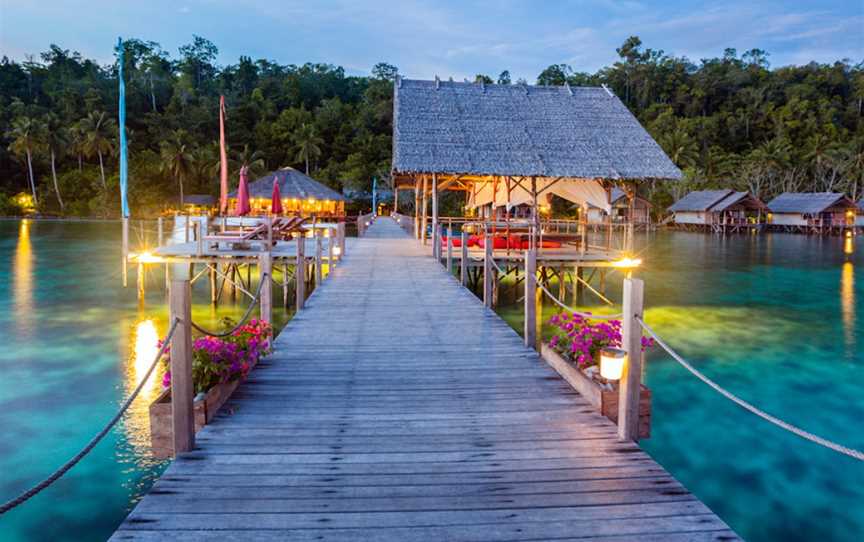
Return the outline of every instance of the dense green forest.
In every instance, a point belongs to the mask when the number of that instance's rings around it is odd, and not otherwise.
[[[256,175],[288,164],[338,189],[368,190],[373,176],[386,180],[390,169],[392,117],[392,84],[398,68],[385,63],[375,65],[369,76],[349,76],[341,67],[325,64],[283,65],[267,60],[241,57],[236,64],[217,66],[218,47],[197,35],[173,57],[157,43],[133,39],[124,43],[128,133],[130,145],[130,201],[134,215],[153,214],[179,200],[179,194],[218,192],[218,95],[226,96],[228,141],[232,183],[243,163]],[[846,61],[771,69],[767,52],[755,49],[742,54],[728,48],[721,57],[693,61],[644,47],[638,37],[631,37],[617,50],[619,61],[592,74],[577,72],[566,64],[550,65],[537,76],[538,85],[608,85],[636,115],[687,176],[684,182],[650,183],[643,188],[660,209],[687,190],[699,187],[737,187],[767,198],[784,191],[844,191],[857,200],[864,188],[864,64]],[[36,59],[19,62],[3,57],[0,67],[0,214],[21,213],[22,194],[34,194],[39,212],[53,214],[103,216],[119,214],[117,157],[117,65],[104,66],[53,44]],[[512,84],[508,70],[495,77],[478,73],[477,80]]]

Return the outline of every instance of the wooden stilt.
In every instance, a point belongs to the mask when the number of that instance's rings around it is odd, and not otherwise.
[[[270,252],[263,252],[259,257],[259,280],[262,281],[260,304],[260,316],[265,322],[272,323],[272,257]]]
[[[283,307],[288,307],[288,265],[284,264],[282,268],[282,285],[283,303]]]
[[[217,302],[217,282],[216,263],[212,264],[208,264],[209,270],[209,277],[211,296],[211,304],[216,306]]]
[[[297,236],[297,244],[295,270],[295,283],[296,309],[299,310],[303,309],[305,304],[305,285],[306,271],[305,248],[305,238],[302,232]]]
[[[427,231],[426,227],[428,218],[427,211],[427,203],[428,183],[427,176],[425,175],[423,176],[422,199],[422,212],[420,238],[424,246],[426,244],[427,236]]]
[[[524,281],[525,285],[524,306],[525,313],[524,330],[524,344],[529,347],[533,348],[537,348],[536,318],[537,320],[536,285],[536,251],[528,249],[525,253],[525,277]]]

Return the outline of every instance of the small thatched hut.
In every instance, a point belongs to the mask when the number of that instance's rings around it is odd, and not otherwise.
[[[668,208],[673,213],[674,223],[687,229],[709,229],[719,232],[733,233],[746,228],[759,227],[763,222],[763,212],[766,208],[765,204],[758,198],[746,191],[735,191],[727,189],[692,191]]]
[[[827,192],[817,193],[795,193],[787,192],[778,196],[767,204],[770,212],[769,217],[769,223],[774,230],[793,231],[812,233],[837,233],[845,229],[854,227],[858,209],[855,203],[844,194]]]
[[[536,86],[410,80],[398,78],[394,86],[393,180],[396,191],[410,188],[415,190],[415,207],[425,214],[427,194],[431,195],[433,225],[437,222],[437,193],[441,190],[461,190],[467,193],[466,206],[476,208],[510,208],[529,203],[538,224],[538,197],[551,193],[585,206],[591,205],[611,214],[610,190],[617,182],[631,199],[635,194],[635,182],[650,179],[680,179],[682,174],[621,101],[605,87]]]
[[[646,199],[639,196],[635,196],[632,209],[626,193],[618,187],[613,187],[610,194],[611,215],[606,213],[604,210],[589,204],[587,212],[587,220],[589,224],[604,224],[610,221],[613,223],[626,223],[631,221],[631,212],[632,214],[632,223],[638,226],[649,226],[651,223],[651,203]]]
[[[261,177],[248,185],[252,214],[266,214],[270,212],[274,180],[278,181],[283,208],[286,215],[294,215],[330,217],[344,216],[344,209],[345,199],[343,195],[297,170],[290,167],[285,167]],[[233,190],[229,195],[229,207],[233,209],[236,204],[237,191]]]

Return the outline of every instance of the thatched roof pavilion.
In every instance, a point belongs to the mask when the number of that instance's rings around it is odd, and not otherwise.
[[[289,167],[284,167],[249,183],[248,188],[253,213],[267,213],[271,207],[271,197],[275,179],[278,183],[282,201],[286,214],[343,215],[345,198],[342,194],[311,178],[296,169]],[[236,205],[237,191],[229,192],[229,205]]]
[[[533,86],[410,80],[398,78],[394,86],[394,130],[392,171],[395,189],[414,188],[418,200],[421,183],[430,187],[421,193],[431,192],[433,203],[433,223],[437,215],[436,192],[443,189],[468,191],[470,204],[498,206],[531,203],[536,208],[538,195],[548,191],[570,200],[610,210],[609,191],[615,182],[620,182],[631,197],[635,192],[634,181],[657,179],[680,179],[682,174],[621,101],[605,87]]]

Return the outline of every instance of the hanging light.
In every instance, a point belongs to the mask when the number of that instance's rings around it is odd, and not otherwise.
[[[627,353],[623,350],[619,348],[614,348],[608,347],[602,349],[600,355],[600,373],[602,377],[608,380],[616,381],[620,379],[622,375],[624,366],[627,358]]]

